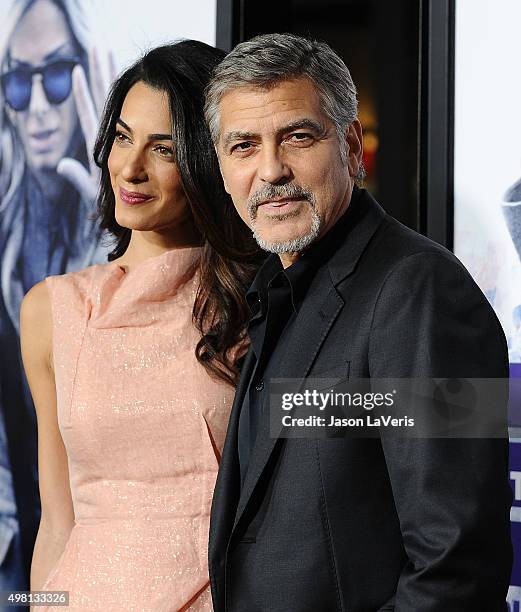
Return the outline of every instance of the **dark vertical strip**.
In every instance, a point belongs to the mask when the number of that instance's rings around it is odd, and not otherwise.
[[[389,2],[375,3],[371,20],[373,30],[375,90],[377,107],[379,147],[377,151],[376,174],[376,194],[387,211],[403,223],[416,230],[419,226],[416,204],[418,197],[417,193],[418,91],[417,79],[418,71],[419,41],[418,28],[419,0],[403,0],[397,3]]]
[[[240,12],[242,0],[217,0],[216,13],[216,46],[224,51],[229,52],[237,42],[239,32],[240,18]]]
[[[419,130],[420,134],[419,155],[419,206],[420,229],[426,235],[449,248],[453,249],[454,201],[453,197],[454,183],[454,62],[455,0],[423,0],[421,8],[420,81]]]

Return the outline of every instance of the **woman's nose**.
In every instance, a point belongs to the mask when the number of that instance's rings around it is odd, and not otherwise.
[[[36,114],[42,114],[48,111],[50,105],[45,94],[42,81],[42,74],[34,74],[32,81],[31,95],[29,107],[29,112]]]
[[[130,183],[137,183],[146,181],[148,178],[144,156],[141,151],[134,149],[129,149],[121,173],[124,180]]]

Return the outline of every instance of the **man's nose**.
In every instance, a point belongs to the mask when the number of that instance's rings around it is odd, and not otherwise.
[[[127,155],[123,166],[121,175],[124,180],[129,183],[140,183],[146,181],[148,178],[144,156],[143,152],[135,148],[130,148]]]
[[[48,111],[50,105],[48,101],[43,87],[42,76],[41,74],[36,74],[33,76],[30,103],[29,106],[29,112],[36,114],[42,114]]]
[[[258,175],[261,181],[272,184],[277,184],[281,182],[284,182],[289,179],[291,174],[290,169],[284,159],[281,151],[279,145],[269,145],[271,146],[266,146],[261,149],[259,160]]]

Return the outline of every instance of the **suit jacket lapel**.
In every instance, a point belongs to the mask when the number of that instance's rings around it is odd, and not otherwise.
[[[363,251],[387,215],[367,191],[356,189],[348,212],[349,218],[342,244],[318,270],[297,317],[280,370],[280,378],[305,378],[328,333],[345,303],[335,287],[353,272]],[[212,530],[214,538],[210,540],[211,550],[225,550],[232,530],[240,519],[255,487],[279,439],[270,437],[269,418],[269,409],[265,410],[259,423],[259,431],[241,492],[237,450],[237,434],[239,413],[253,367],[253,357],[250,350],[234,403],[212,510]],[[217,516],[221,513],[227,516]]]
[[[289,339],[287,348],[281,365],[279,378],[302,378],[306,376],[328,332],[345,303],[332,284],[327,269],[323,268],[319,273],[322,278],[318,279],[319,283],[314,283],[315,289],[314,296],[308,295],[301,308]],[[256,441],[240,496],[234,527],[239,520],[279,438],[270,436],[269,417],[269,404],[264,409],[260,423]]]

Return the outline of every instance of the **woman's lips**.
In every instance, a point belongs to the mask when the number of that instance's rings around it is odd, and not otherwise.
[[[55,129],[51,129],[47,130],[44,130],[39,132],[35,132],[30,134],[30,137],[35,140],[45,140],[47,139],[54,134],[57,130]]]
[[[121,200],[125,203],[131,205],[141,204],[150,200],[154,198],[152,196],[138,192],[132,192],[120,187],[119,191]]]
[[[58,129],[49,129],[31,133],[29,135],[31,146],[37,153],[46,153],[52,150],[52,149],[56,144],[56,140],[58,137]]]

